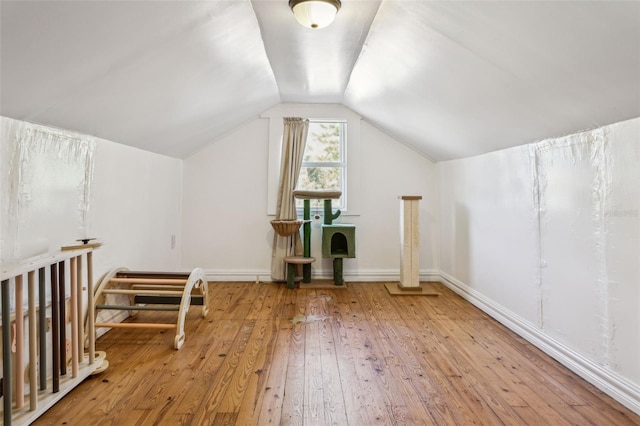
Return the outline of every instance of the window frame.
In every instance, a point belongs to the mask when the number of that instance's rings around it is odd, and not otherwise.
[[[301,173],[304,168],[333,168],[337,167],[340,168],[340,190],[342,194],[340,198],[340,204],[332,207],[346,211],[348,197],[347,192],[348,184],[348,161],[347,157],[348,153],[348,120],[344,118],[335,119],[327,118],[308,118],[310,124],[340,124],[341,128],[339,138],[339,143],[340,161],[324,161],[320,162],[314,161],[303,161],[301,165]],[[311,128],[307,136],[307,144],[311,135]],[[297,210],[301,213],[302,207],[297,205]],[[308,146],[305,145],[305,152]]]

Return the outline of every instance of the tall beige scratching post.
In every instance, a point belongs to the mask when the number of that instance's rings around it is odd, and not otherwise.
[[[419,201],[423,198],[420,196],[400,196],[400,250],[400,288],[407,291],[414,291],[420,289],[419,272],[419,241],[420,237],[419,230]]]
[[[420,238],[419,225],[419,202],[423,196],[406,196],[399,196],[400,202],[400,283],[387,283],[386,287],[390,294],[407,295],[438,295],[438,293],[430,290],[420,283],[419,270],[419,242]]]

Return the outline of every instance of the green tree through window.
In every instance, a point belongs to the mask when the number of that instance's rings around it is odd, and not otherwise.
[[[301,169],[297,187],[306,190],[341,190],[343,195],[340,200],[335,200],[333,204],[334,208],[344,208],[345,190],[344,186],[346,165],[345,158],[346,132],[346,122],[333,120],[329,121],[311,120]],[[297,206],[302,208],[302,201],[298,199]]]

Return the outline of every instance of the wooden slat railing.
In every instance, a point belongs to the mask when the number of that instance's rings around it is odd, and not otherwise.
[[[2,266],[1,276],[2,338],[2,416],[4,425],[27,424],[32,422],[92,373],[100,366],[96,361],[95,344],[92,253],[97,244],[37,256]],[[83,321],[85,290],[88,298],[87,312],[88,326],[87,334],[88,354],[84,354],[85,340]],[[67,371],[67,338],[71,339],[71,375]],[[47,268],[49,272],[51,295],[49,314],[46,290]],[[24,276],[27,276],[27,309],[24,313]],[[66,310],[67,296],[70,304],[69,323]],[[11,300],[12,286],[15,309],[11,312]],[[83,257],[86,258],[86,274],[83,274]],[[25,361],[28,362],[28,374],[25,382]],[[28,325],[25,342],[25,317]],[[67,325],[70,326],[71,335],[67,336]],[[71,293],[66,295],[67,283]],[[51,319],[49,332],[48,315]],[[25,344],[29,351],[24,353]],[[27,395],[29,402],[25,403]]]

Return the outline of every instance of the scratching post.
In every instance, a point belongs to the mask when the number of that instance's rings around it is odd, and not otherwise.
[[[311,232],[310,203],[310,199],[303,199],[303,220],[305,221],[303,227],[304,249],[303,254],[305,258],[311,258]],[[302,270],[303,268],[303,283],[311,283],[311,263],[303,263]],[[289,286],[288,286],[288,288],[294,288]],[[292,265],[290,262],[288,265]],[[289,273],[286,275],[289,277]]]
[[[323,201],[324,215],[324,219],[323,223],[326,225],[330,225],[334,222],[332,221],[336,219],[340,216],[341,212],[338,208],[334,213],[332,209],[332,199],[326,199]]]
[[[400,247],[401,251],[400,256],[400,288],[407,290],[415,290],[420,288],[419,275],[419,201],[423,198],[420,196],[401,196],[400,215],[400,234],[401,242]]]
[[[344,284],[343,275],[343,258],[334,258],[333,262],[334,274],[334,284],[337,286],[341,286]]]
[[[288,271],[292,271],[296,264],[302,264],[303,274],[302,284],[311,284],[311,263],[316,259],[311,257],[311,226],[310,203],[310,199],[323,199],[324,201],[325,224],[329,223],[340,215],[340,211],[332,212],[331,205],[331,199],[338,199],[341,195],[341,191],[327,190],[293,190],[293,197],[303,200],[303,217],[304,225],[303,229],[304,247],[304,257],[291,256],[284,259],[287,266],[287,283],[288,288],[293,288],[293,274]]]
[[[429,290],[420,284],[419,269],[419,202],[423,196],[413,196],[406,195],[398,197],[400,201],[400,283],[389,283],[385,286],[391,295],[437,295],[439,294]]]
[[[333,267],[334,271],[333,275],[335,286],[341,286],[344,284],[343,273],[343,258],[356,258],[355,245],[355,225],[351,224],[326,224],[322,226],[322,255],[326,258],[333,258]]]

